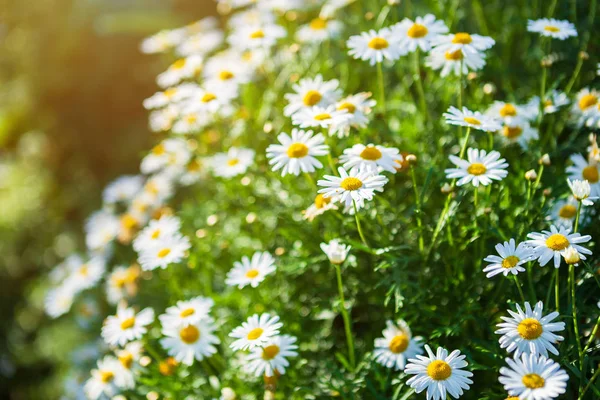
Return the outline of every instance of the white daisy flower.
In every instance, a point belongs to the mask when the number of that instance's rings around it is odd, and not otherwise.
[[[568,379],[568,374],[561,368],[559,364],[543,356],[538,356],[534,354],[524,354],[519,358],[512,359],[506,358],[507,367],[502,367],[500,370],[499,382],[504,385],[504,389],[511,395],[521,400],[548,400],[553,399],[565,393]]]
[[[141,339],[143,335],[147,332],[147,326],[153,322],[154,318],[154,311],[150,307],[145,309],[136,314],[133,308],[118,307],[116,315],[107,317],[103,324],[101,334],[106,343],[110,345],[117,345],[122,346],[131,341]]]
[[[181,230],[181,222],[179,218],[171,215],[163,215],[157,220],[151,220],[146,228],[139,232],[139,233],[133,242],[133,249],[137,252],[153,247],[159,244],[164,240],[176,235]]]
[[[334,201],[333,202],[331,197],[324,198],[323,194],[317,194],[314,201],[307,209],[302,212],[305,220],[306,219],[311,222],[318,216],[324,213],[329,210],[337,210],[338,208]]]
[[[536,258],[541,266],[545,266],[549,261],[553,259],[555,268],[560,268],[561,257],[566,249],[571,246],[577,250],[582,255],[582,259],[586,259],[582,254],[593,254],[590,250],[578,244],[589,242],[592,236],[586,235],[582,236],[578,233],[571,233],[570,229],[563,227],[558,227],[551,225],[550,231],[546,231],[530,233],[527,236],[532,240],[528,240],[524,243],[533,248],[535,258]]]
[[[197,84],[191,83],[184,83],[167,89],[162,92],[158,92],[143,101],[143,107],[149,110],[162,108],[171,105],[179,103],[189,98],[197,92],[200,88]]]
[[[578,36],[574,24],[567,22],[569,21],[543,18],[536,20],[528,20],[527,31],[530,32],[538,33],[543,36],[549,37],[556,39],[563,40],[571,37]]]
[[[214,335],[215,328],[212,318],[203,318],[192,324],[163,326],[162,333],[165,337],[160,340],[161,346],[173,357],[178,361],[186,365],[192,365],[195,360],[201,361],[205,358],[209,357],[217,352],[215,345],[220,343],[218,337]]]
[[[107,356],[97,362],[97,369],[92,369],[91,376],[85,383],[84,389],[87,399],[94,400],[105,398],[111,398],[119,392],[121,388],[125,388],[125,382],[123,378],[124,372],[122,367],[118,360],[111,356]]]
[[[376,101],[370,98],[372,93],[368,92],[362,92],[344,98],[337,102],[335,106],[337,110],[344,110],[348,113],[349,117],[346,123],[337,125],[332,133],[335,134],[340,138],[349,136],[350,128],[354,128],[358,129],[366,127],[369,121],[367,115],[372,112],[372,108],[376,105]]]
[[[90,252],[97,253],[103,253],[118,235],[121,227],[120,222],[118,217],[109,211],[105,210],[100,210],[93,213],[87,220],[85,224],[85,229],[86,235],[85,239],[87,248]]]
[[[339,10],[358,0],[327,0],[323,5],[319,15],[323,18],[330,18],[334,16],[337,12]]]
[[[136,265],[128,267],[121,266],[115,267],[106,280],[106,293],[107,301],[111,304],[116,304],[121,300],[135,295],[137,289],[137,285],[136,283],[139,277],[139,267]]]
[[[347,40],[347,47],[350,49],[348,53],[356,59],[369,61],[370,65],[374,65],[381,62],[385,59],[392,61],[396,60],[401,56],[406,54],[407,50],[400,45],[398,39],[389,28],[383,28],[378,31],[373,30],[352,36]]]
[[[486,186],[492,183],[493,180],[501,180],[509,174],[505,169],[509,166],[497,151],[491,151],[488,153],[484,150],[469,148],[467,151],[467,161],[453,155],[449,156],[451,162],[459,168],[451,168],[444,170],[448,179],[459,179],[456,185],[461,186],[468,183],[472,183],[477,188],[480,184]]]
[[[212,307],[214,306],[214,301],[210,298],[198,296],[188,300],[178,301],[176,305],[167,308],[164,314],[160,315],[159,319],[163,327],[178,326],[184,326],[197,323],[200,319],[208,318]]]
[[[375,172],[381,172],[385,171],[393,173],[397,172],[396,168],[397,162],[401,162],[403,158],[397,148],[387,148],[383,146],[370,144],[366,146],[362,144],[356,144],[351,148],[345,149],[339,161],[343,164],[344,168],[349,169],[354,167],[363,168]]]
[[[207,60],[203,72],[204,80],[211,82],[217,82],[223,84],[227,84],[238,85],[246,83],[250,81],[253,74],[253,69],[244,64],[241,53],[234,51],[225,51],[213,56]]]
[[[143,270],[153,270],[157,268],[165,268],[171,264],[180,262],[186,257],[187,253],[191,246],[189,238],[183,235],[175,234],[165,238],[151,247],[142,249],[139,255],[138,260]]]
[[[572,107],[572,112],[576,119],[578,124],[582,125],[590,126],[596,121],[597,107],[600,103],[600,93],[595,89],[590,89],[586,87],[580,90],[577,94]]]
[[[191,157],[191,152],[188,142],[180,138],[167,138],[152,148],[149,154],[145,156],[142,160],[140,167],[141,172],[145,174],[150,174],[162,171],[162,170],[175,171],[188,163]]]
[[[313,131],[306,131],[295,129],[292,130],[291,137],[286,133],[280,133],[277,138],[281,144],[272,144],[267,148],[266,153],[273,171],[282,170],[282,176],[289,174],[298,176],[301,172],[306,173],[312,173],[318,168],[323,168],[322,163],[315,157],[327,155],[329,149],[322,134],[313,135]]]
[[[73,287],[76,292],[82,291],[96,286],[103,276],[106,270],[105,259],[98,257],[93,257],[87,261],[81,260],[79,264],[70,264],[69,267],[68,277],[66,279],[65,283]]]
[[[138,193],[142,188],[144,178],[140,175],[124,175],[116,179],[107,185],[104,190],[102,195],[104,204],[112,204],[124,202],[127,203],[131,201]]]
[[[268,49],[275,45],[278,40],[286,36],[286,30],[281,26],[274,24],[262,23],[264,24],[259,24],[243,25],[238,27],[229,35],[228,40],[229,44],[233,47],[241,49],[253,49],[257,48]]]
[[[258,286],[267,276],[275,272],[276,268],[274,264],[276,260],[267,252],[255,252],[251,259],[245,256],[242,258],[241,262],[235,262],[233,267],[228,273],[225,283],[230,286],[238,286],[240,289],[250,284],[254,288]]]
[[[462,108],[462,111],[455,107],[451,106],[446,113],[443,114],[446,123],[453,125],[465,126],[471,128],[488,132],[494,132],[500,130],[502,126],[499,121],[494,118],[484,115],[477,111],[473,112],[465,107]]]
[[[348,173],[343,167],[339,167],[338,172],[340,176],[325,175],[323,180],[318,180],[317,185],[323,188],[317,191],[327,197],[334,197],[337,202],[350,206],[355,202],[357,203],[372,199],[376,191],[382,192],[384,186],[389,180],[385,177],[364,169],[352,168]]]
[[[426,59],[425,64],[434,70],[441,70],[440,74],[442,78],[445,77],[452,73],[456,76],[467,75],[469,71],[477,71],[482,69],[486,63],[483,54],[476,54],[468,56],[465,56],[462,50],[448,51],[436,47],[432,49]]]
[[[593,197],[600,197],[600,164],[596,163],[595,160],[589,163],[581,154],[575,154],[570,157],[570,161],[574,164],[566,168],[566,172],[568,173],[570,179],[575,180],[587,180],[590,186],[590,195]]]
[[[178,29],[174,30],[163,30],[143,40],[140,46],[141,51],[146,54],[153,54],[166,52],[180,43],[185,37],[185,31]]]
[[[517,143],[524,149],[527,149],[530,141],[539,139],[538,130],[530,126],[529,122],[523,119],[514,118],[509,122],[505,122],[499,133],[503,140],[508,144]]]
[[[492,47],[496,43],[492,38],[475,34],[471,34],[464,32],[459,32],[459,33],[444,35],[438,35],[432,43],[436,50],[452,53],[461,49],[465,59],[475,56],[480,55],[480,53]]]
[[[218,81],[207,82],[185,101],[183,108],[183,113],[200,113],[204,112],[224,116],[230,115],[232,111],[231,103],[238,95],[237,86],[224,84]]]
[[[391,368],[395,370],[404,370],[407,360],[423,353],[421,341],[422,337],[413,337],[410,329],[408,325],[404,320],[401,319],[396,322],[390,320],[386,321],[386,327],[383,331],[383,338],[375,339],[375,349],[373,353],[375,361],[387,368]]]
[[[218,153],[213,156],[211,162],[210,162],[214,175],[219,177],[228,178],[245,173],[249,166],[253,164],[255,154],[254,150],[250,149],[231,147],[227,153]]]
[[[415,52],[419,47],[422,51],[427,52],[431,49],[432,41],[436,39],[440,34],[444,34],[448,32],[448,28],[442,20],[437,20],[433,14],[428,14],[423,17],[418,16],[414,21],[406,18],[391,27],[394,36],[399,40],[400,46],[404,48],[409,52]]]
[[[487,272],[486,277],[490,278],[502,273],[504,276],[508,276],[509,272],[516,276],[519,272],[524,272],[526,269],[521,265],[531,260],[534,256],[532,249],[528,247],[523,243],[519,243],[517,247],[515,240],[511,238],[509,241],[502,244],[497,244],[495,248],[499,256],[494,255],[490,255],[485,258],[484,261],[491,263],[484,268],[482,272]]]
[[[511,317],[500,317],[504,322],[496,325],[499,329],[494,333],[502,335],[499,340],[501,348],[505,349],[510,353],[514,352],[515,359],[522,354],[531,354],[547,356],[549,350],[552,354],[559,355],[558,351],[554,346],[564,338],[553,333],[565,330],[565,324],[562,322],[551,322],[560,314],[557,312],[553,312],[545,316],[542,315],[543,308],[543,304],[540,300],[535,306],[533,310],[528,302],[525,302],[525,311],[517,304],[517,312],[507,310]]]
[[[128,383],[127,386],[132,387],[135,385],[135,380],[133,374],[134,370],[139,370],[140,365],[138,364],[141,357],[143,353],[144,349],[142,342],[138,341],[134,341],[126,344],[124,348],[115,350],[115,354],[122,367],[125,372],[130,372],[127,374],[125,374],[125,379]]]
[[[176,49],[176,54],[180,56],[185,57],[197,54],[200,55],[207,55],[220,47],[223,43],[225,39],[225,34],[220,30],[215,29],[194,34],[188,37],[179,44]]]
[[[427,357],[418,355],[414,359],[409,359],[404,371],[406,374],[413,375],[407,382],[418,394],[427,389],[427,399],[440,400],[446,399],[446,391],[451,396],[457,399],[462,395],[464,390],[468,390],[473,381],[469,378],[473,375],[471,372],[463,370],[468,364],[465,360],[465,355],[460,355],[460,350],[455,350],[449,355],[446,349],[439,347],[435,355],[429,346],[425,344],[425,349],[428,355]]]
[[[279,329],[284,325],[279,320],[279,316],[272,316],[264,312],[262,315],[255,314],[247,319],[241,326],[235,328],[228,336],[237,339],[229,346],[234,350],[243,350],[252,349],[258,346],[265,346],[274,337],[279,335]]]
[[[343,28],[343,24],[338,21],[320,17],[316,17],[307,24],[300,27],[296,33],[296,38],[299,42],[306,43],[319,43],[339,36]]]
[[[349,113],[344,109],[342,110],[338,110],[332,105],[327,107],[314,106],[309,108],[304,108],[292,115],[292,124],[304,128],[316,127],[328,129],[329,134],[336,132],[339,126],[347,122],[351,117]]]
[[[337,265],[341,264],[345,261],[350,250],[352,246],[342,244],[339,239],[334,239],[327,243],[321,243],[320,246],[321,250],[326,254],[330,262]]]
[[[567,182],[572,192],[574,198],[579,201],[584,205],[589,206],[593,205],[594,203],[593,201],[599,198],[595,196],[590,198],[591,190],[591,186],[587,180],[581,180],[575,179],[573,180],[567,179]]]
[[[339,81],[335,79],[324,81],[322,75],[318,74],[313,78],[304,78],[292,87],[295,93],[289,93],[284,96],[288,103],[284,110],[284,116],[291,116],[301,110],[310,108],[314,106],[326,107],[336,102],[341,96],[341,90],[339,87]]]
[[[556,202],[553,206],[550,214],[547,218],[551,221],[558,227],[562,226],[569,229],[572,229],[576,216],[578,205],[578,201],[574,197],[570,196],[566,199],[560,200]],[[583,216],[585,210],[583,207],[581,211],[580,220]]]
[[[198,55],[192,55],[188,57],[179,59],[172,64],[166,71],[158,75],[157,80],[158,85],[163,88],[167,88],[175,85],[184,80],[195,78],[202,69],[203,63],[203,58]]]
[[[522,105],[510,102],[496,101],[489,107],[485,114],[493,118],[501,120],[505,123],[514,123],[514,119],[520,122],[527,121],[531,122],[537,118],[539,110],[539,98],[534,98],[528,104]],[[534,101],[537,99],[537,105]]]
[[[73,304],[76,291],[72,285],[68,283],[64,283],[48,291],[44,303],[44,308],[47,315],[54,319],[59,317],[69,312]]]
[[[170,105],[165,108],[158,110],[152,111],[149,116],[149,129],[153,132],[165,132],[171,129],[179,117],[180,113],[179,107]]]
[[[552,114],[558,112],[562,108],[572,103],[566,93],[555,90],[553,90],[547,93],[546,92],[543,108],[545,114]],[[537,110],[539,107],[539,97],[535,96],[529,103]]]
[[[174,134],[184,135],[187,134],[196,133],[200,131],[205,127],[214,121],[214,114],[211,114],[207,111],[195,111],[191,112],[184,113],[178,116],[177,121],[173,124],[171,129]]]
[[[289,365],[287,358],[297,356],[297,350],[298,346],[295,344],[297,340],[294,336],[282,335],[276,336],[270,339],[261,347],[256,347],[252,349],[250,353],[246,356],[244,369],[249,373],[259,376],[271,377],[285,374],[285,370]]]

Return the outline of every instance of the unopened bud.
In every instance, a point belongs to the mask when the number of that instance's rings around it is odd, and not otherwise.
[[[577,265],[581,259],[580,255],[577,250],[576,250],[571,246],[569,246],[565,251],[563,255],[564,258],[566,263],[570,265]]]
[[[416,165],[417,163],[417,156],[413,154],[410,154],[406,156],[406,160],[409,164],[410,165]]]
[[[546,152],[538,161],[538,163],[543,165],[545,166],[549,166],[551,165],[551,161],[549,156]]]
[[[525,173],[525,179],[532,182],[536,180],[537,178],[537,174],[535,170],[531,169]]]
[[[226,387],[221,390],[221,396],[223,400],[234,400],[236,399],[236,395],[232,388]]]
[[[584,51],[580,51],[578,55],[580,59],[584,60],[588,60],[589,59],[589,55],[588,53]]]
[[[387,0],[388,5],[392,6],[394,5],[398,5],[400,4],[400,0]]]
[[[452,192],[452,188],[449,183],[445,183],[441,188],[441,192],[444,194],[448,194]]]
[[[543,190],[543,196],[546,197],[550,197],[552,193],[552,192],[551,188],[547,188]]]
[[[541,67],[543,68],[547,68],[551,67],[553,63],[553,59],[549,57],[545,57],[545,58],[541,60]]]

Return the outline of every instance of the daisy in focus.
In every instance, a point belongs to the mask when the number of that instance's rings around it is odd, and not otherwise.
[[[519,358],[512,359],[506,358],[507,367],[501,367],[500,372],[499,382],[504,385],[504,389],[512,396],[521,400],[548,400],[556,398],[566,392],[567,382],[569,378],[566,372],[560,368],[559,364],[543,356],[538,356],[534,354],[524,354]]]
[[[374,65],[381,62],[386,59],[390,61],[395,61],[401,56],[406,54],[407,50],[400,45],[399,40],[392,32],[389,28],[383,28],[378,31],[372,30],[367,32],[363,32],[359,35],[355,35],[350,37],[347,42],[347,47],[351,50],[347,53],[356,59],[360,59],[365,61],[369,61],[370,65]]]
[[[499,256],[493,255],[488,256],[483,260],[489,263],[482,271],[487,273],[485,277],[490,278],[499,274],[506,276],[510,273],[515,275],[526,270],[521,265],[531,260],[534,256],[533,251],[523,243],[519,243],[517,247],[515,240],[511,238],[509,241],[502,244],[497,244],[495,248]]]
[[[534,252],[534,256],[538,261],[541,266],[544,266],[553,259],[555,268],[560,268],[561,258],[567,248],[572,247],[580,254],[582,259],[585,259],[584,253],[589,255],[593,253],[588,249],[579,245],[591,241],[591,236],[587,235],[582,236],[578,233],[571,233],[571,229],[563,227],[557,227],[551,224],[550,231],[546,231],[530,233],[526,236],[531,240],[526,240],[525,244],[531,247]]]
[[[464,360],[465,356],[460,354],[460,350],[455,350],[450,355],[446,349],[439,347],[434,355],[429,345],[424,345],[428,356],[423,356],[417,355],[414,359],[409,359],[404,371],[407,375],[414,375],[407,382],[418,394],[427,389],[427,399],[440,400],[445,400],[448,392],[451,396],[457,399],[467,390],[473,382],[470,378],[473,374],[463,369],[469,364]]]
[[[246,350],[267,345],[270,340],[279,334],[279,329],[284,325],[279,320],[279,316],[272,316],[264,312],[262,315],[254,314],[253,316],[249,317],[247,321],[242,323],[243,324],[235,329],[228,335],[236,340],[229,346],[234,350]]]
[[[153,322],[154,318],[154,312],[150,307],[145,309],[136,314],[133,308],[118,307],[116,315],[107,317],[103,324],[101,333],[103,338],[107,344],[123,346],[128,342],[135,340],[141,339],[143,335],[147,332],[147,326]]]
[[[332,133],[337,135],[340,138],[348,136],[352,127],[358,129],[366,127],[369,121],[368,115],[372,112],[372,108],[376,105],[376,101],[370,98],[372,93],[366,92],[362,92],[354,95],[347,96],[335,104],[337,110],[344,110],[348,113],[349,117],[344,123],[338,125]]]
[[[212,318],[205,317],[200,319],[193,323],[183,325],[173,324],[163,324],[162,334],[166,337],[160,340],[161,346],[176,360],[186,365],[192,365],[194,360],[201,361],[205,358],[209,357],[217,352],[215,345],[220,343],[218,337],[214,335],[215,328]]]
[[[458,108],[451,106],[446,113],[443,114],[446,123],[454,125],[464,126],[475,129],[488,132],[494,132],[501,129],[501,124],[494,118],[484,115],[477,111],[474,112],[464,107],[460,111]]]
[[[486,186],[492,183],[493,180],[501,180],[509,174],[505,169],[509,166],[497,151],[492,151],[488,154],[485,150],[481,150],[470,148],[467,151],[467,161],[452,155],[449,156],[451,162],[457,166],[457,168],[446,169],[445,172],[448,179],[458,179],[456,185],[461,186],[468,183],[472,183],[477,188],[480,184]]]
[[[375,349],[373,353],[375,361],[387,368],[391,368],[395,370],[404,370],[407,360],[423,353],[421,341],[422,337],[413,337],[410,329],[408,325],[405,321],[400,319],[396,322],[390,321],[386,321],[386,327],[383,331],[383,338],[375,339]]]
[[[254,160],[255,152],[251,149],[231,147],[227,153],[218,153],[213,156],[211,162],[211,166],[214,175],[219,177],[228,178],[245,173],[249,167],[253,164]]]
[[[568,21],[543,18],[536,20],[528,20],[527,31],[530,32],[538,33],[542,36],[550,37],[554,39],[564,40],[568,38],[577,36],[577,32],[574,25]]]
[[[339,81],[335,79],[324,82],[322,75],[318,74],[313,78],[304,78],[292,87],[295,93],[289,93],[284,96],[288,103],[284,109],[284,116],[291,116],[301,110],[315,106],[326,107],[336,102],[341,97],[341,90],[339,87]]]
[[[263,347],[254,347],[245,359],[246,364],[243,368],[248,372],[258,376],[264,376],[269,377],[283,375],[286,369],[289,365],[287,358],[297,356],[297,351],[298,346],[294,343],[298,340],[294,337],[289,335],[276,336],[267,341]]]
[[[397,172],[396,168],[397,164],[403,160],[402,156],[397,148],[387,148],[383,146],[370,144],[366,145],[356,144],[351,148],[345,149],[342,156],[340,157],[340,161],[345,169],[350,169],[355,167],[376,172],[381,172],[385,171],[393,173]]]
[[[168,307],[165,311],[165,314],[160,315],[159,319],[163,327],[176,326],[184,326],[197,323],[199,320],[208,318],[212,307],[214,306],[214,301],[210,298],[198,296],[188,300],[178,301],[175,306]]]
[[[562,322],[551,322],[560,314],[557,312],[553,312],[543,317],[543,304],[541,301],[536,304],[533,310],[529,303],[525,302],[525,311],[517,304],[517,312],[507,310],[511,317],[500,317],[504,322],[496,325],[499,329],[494,333],[502,335],[499,340],[501,348],[506,348],[507,352],[514,353],[514,357],[517,358],[522,354],[527,354],[542,355],[548,358],[548,351],[555,355],[559,354],[555,345],[565,339],[561,336],[557,336],[554,332],[564,331],[566,325]]]
[[[311,222],[318,216],[324,213],[329,210],[337,210],[338,208],[334,201],[330,197],[326,198],[321,194],[317,194],[313,202],[307,209],[302,212],[305,219]]]
[[[336,201],[350,207],[354,203],[361,203],[365,200],[372,200],[376,191],[381,192],[388,179],[385,177],[364,169],[352,168],[348,173],[343,167],[339,167],[338,172],[340,176],[325,175],[323,180],[318,180],[317,185],[324,188],[317,191],[323,194],[325,198],[332,197],[336,198]]]
[[[268,252],[255,252],[251,259],[244,256],[240,262],[235,262],[233,267],[228,273],[225,283],[230,286],[236,286],[240,289],[248,285],[249,285],[255,288],[269,275],[275,272],[276,268],[274,264],[275,260]]]
[[[391,27],[394,37],[398,38],[400,46],[410,52],[414,52],[419,48],[425,52],[429,51],[433,42],[440,34],[444,34],[448,32],[448,28],[442,20],[437,20],[433,14],[428,14],[423,17],[419,16],[413,21],[407,18]]]
[[[568,185],[572,192],[573,197],[583,205],[588,206],[594,205],[593,201],[599,198],[595,196],[590,198],[591,188],[589,182],[586,180],[578,180],[576,179],[572,181],[568,178],[567,180]]]
[[[284,176],[288,174],[297,175],[301,173],[312,173],[318,168],[322,168],[323,164],[314,157],[326,155],[329,149],[322,134],[313,135],[312,131],[303,131],[293,128],[291,136],[286,133],[280,133],[277,138],[281,144],[272,144],[267,149],[267,156],[269,163],[272,167],[273,171],[282,170],[281,174]]]

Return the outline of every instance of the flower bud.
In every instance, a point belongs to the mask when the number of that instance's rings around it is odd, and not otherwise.
[[[406,161],[412,166],[417,164],[417,156],[413,154],[410,154],[406,156]]]
[[[547,188],[543,190],[543,196],[546,197],[550,197],[552,193],[552,192],[551,188]]]
[[[571,246],[569,246],[565,251],[563,255],[564,258],[566,263],[570,265],[578,265],[578,264],[581,259],[580,254]]]
[[[452,192],[452,188],[449,183],[444,183],[444,184],[441,189],[441,192],[444,194],[448,194]]]
[[[550,158],[548,154],[546,153],[540,158],[538,162],[543,165],[546,166],[550,166],[551,164]]]
[[[345,261],[351,247],[340,243],[339,239],[335,239],[327,243],[321,243],[320,247],[327,256],[331,263],[337,265],[341,264]]]
[[[537,177],[537,174],[535,170],[531,169],[525,173],[525,179],[531,182],[532,182],[536,181]]]

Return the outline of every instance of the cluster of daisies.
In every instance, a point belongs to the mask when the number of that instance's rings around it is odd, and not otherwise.
[[[53,286],[46,299],[46,312],[54,319],[68,312],[76,301],[81,305],[78,315],[84,324],[100,316],[100,306],[84,291],[104,284],[106,301],[115,313],[105,319],[100,333],[104,343],[93,356],[97,363],[82,389],[90,400],[109,398],[132,389],[154,357],[163,376],[170,376],[178,365],[189,366],[228,351],[238,352],[243,371],[272,383],[287,371],[291,358],[298,355],[297,337],[280,333],[284,325],[274,313],[255,314],[231,331],[229,349],[220,347],[223,322],[210,316],[216,300],[200,296],[176,302],[155,319],[155,310],[135,304],[141,278],[156,279],[155,269],[178,268],[194,250],[183,221],[169,208],[180,187],[210,184],[213,177],[219,184],[248,173],[265,174],[274,180],[305,175],[314,189],[314,201],[301,213],[309,222],[328,211],[354,215],[363,243],[358,212],[383,191],[391,175],[410,167],[415,157],[377,140],[363,140],[377,108],[386,111],[383,81],[377,103],[367,91],[345,91],[340,81],[312,72],[310,56],[303,75],[293,74],[291,90],[284,89],[300,47],[316,59],[322,42],[344,37],[345,26],[338,14],[353,0],[304,1],[300,0],[217,0],[220,12],[230,14],[223,30],[217,18],[207,18],[181,28],[163,31],[144,40],[140,49],[147,54],[170,53],[178,58],[155,80],[160,90],[142,103],[150,112],[149,127],[162,137],[141,161],[140,174],[120,177],[105,188],[102,207],[86,221],[86,256],[72,255],[54,269],[50,277]],[[493,146],[493,137],[499,136],[504,147],[517,144],[524,149],[540,138],[541,119],[569,107],[572,125],[582,127],[600,126],[600,92],[586,87],[573,98],[557,89],[522,102],[496,101],[486,110],[450,107],[443,116],[447,124],[460,126],[465,133],[459,153],[450,155],[443,192],[450,198],[455,187],[473,186],[474,193],[509,176],[509,164]],[[587,222],[588,209],[600,195],[600,151],[593,135],[586,155],[574,154],[567,171],[570,194],[553,202],[549,231],[531,232],[522,243],[512,239],[496,246],[497,255],[486,256],[483,272],[490,278],[499,275],[515,278],[531,263],[575,266],[592,253],[585,245],[593,239],[576,231]],[[421,52],[426,53],[425,64],[445,77],[450,74],[461,77],[485,67],[488,50],[496,44],[492,38],[465,32],[450,33],[444,22],[429,14],[347,38],[348,55],[378,68],[380,80],[383,67],[412,52],[418,66]],[[499,347],[513,355],[499,371],[499,380],[508,394],[523,400],[553,399],[565,392],[568,376],[551,357],[558,355],[565,323],[556,321],[558,311],[544,315],[541,301],[533,307],[524,300],[498,325]],[[426,392],[427,399],[459,398],[474,383],[465,356],[458,350],[432,349],[423,337],[413,335],[404,319],[388,320],[381,338],[375,339],[373,357],[379,365],[411,375],[407,382],[417,393]],[[258,251],[235,262],[222,283],[241,297],[273,279],[279,262],[267,251]],[[527,30],[549,38],[562,40],[578,35],[572,23],[543,18],[528,23]],[[338,238],[320,246],[337,271],[347,335],[352,324],[345,311],[340,269],[351,249]],[[237,139],[254,134],[256,128],[275,133],[267,146],[242,147]],[[471,130],[486,132],[492,140],[490,148],[469,147]],[[274,88],[257,101],[250,89],[265,81]],[[122,264],[120,246],[131,247],[136,255]],[[149,345],[156,338],[167,357],[161,359]],[[297,11],[315,16],[289,29],[298,16]],[[232,389],[223,389],[222,399],[235,399]],[[525,177],[533,184],[540,183],[534,170]],[[333,154],[339,142],[349,143],[340,154]],[[550,164],[547,154],[539,161],[542,167]],[[294,18],[281,19],[291,11]]]

